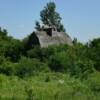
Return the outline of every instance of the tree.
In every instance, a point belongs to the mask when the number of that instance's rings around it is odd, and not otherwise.
[[[60,31],[65,32],[65,29],[61,22],[61,18],[58,12],[56,12],[56,6],[54,2],[51,2],[47,3],[47,4],[44,8],[40,13],[40,18],[43,25],[50,26],[55,26],[59,32]],[[42,29],[43,26],[40,26],[40,24],[37,20],[36,22],[36,26],[35,29],[39,31],[41,29]]]
[[[5,49],[4,56],[8,59],[13,62],[17,62],[23,54],[24,52],[24,47],[21,41],[14,39],[12,41],[5,46]]]
[[[0,26],[0,37],[4,39],[5,38],[6,38],[8,33],[6,29],[2,29]]]
[[[94,62],[95,60],[95,65],[94,66],[96,70],[100,71],[100,38],[96,38],[98,39],[94,39],[90,42],[89,47],[89,56]]]
[[[35,25],[36,23],[35,29],[39,31],[41,30],[41,27],[39,22],[37,20],[36,22]]]

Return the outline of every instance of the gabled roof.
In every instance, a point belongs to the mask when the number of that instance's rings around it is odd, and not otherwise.
[[[73,45],[72,40],[69,36],[69,35],[63,32],[59,32],[55,31],[51,30],[53,31],[49,31],[52,32],[50,36],[47,31],[43,31],[35,32],[36,35],[39,41],[41,47],[48,47],[50,45],[54,45],[65,44],[72,45],[72,43]]]

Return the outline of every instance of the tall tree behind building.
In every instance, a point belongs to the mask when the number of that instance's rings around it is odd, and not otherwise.
[[[37,21],[36,22],[35,29],[39,31],[44,28],[42,27],[46,25],[47,26],[55,26],[57,29],[57,31],[62,32],[60,31],[65,32],[65,29],[62,23],[61,22],[62,18],[61,18],[59,13],[57,12],[56,11],[56,6],[54,2],[51,2],[47,3],[47,4],[44,8],[44,9],[40,11],[40,18],[41,22]],[[41,26],[40,23],[44,24]]]

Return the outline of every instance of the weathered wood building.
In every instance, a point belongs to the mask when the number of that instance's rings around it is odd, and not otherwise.
[[[40,45],[42,47],[48,47],[50,45],[56,45],[65,44],[72,45],[72,43],[73,45],[72,40],[68,34],[63,32],[57,32],[56,28],[48,27],[50,28],[45,28],[43,31],[33,32],[34,39],[33,37],[34,41],[38,41],[34,44]]]

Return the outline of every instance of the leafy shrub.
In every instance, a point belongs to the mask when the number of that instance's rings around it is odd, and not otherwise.
[[[24,49],[24,48],[22,44],[19,40],[13,40],[13,42],[11,41],[6,47],[5,54],[3,55],[11,61],[14,62],[18,62],[18,61],[21,57],[22,53],[23,55]]]
[[[64,58],[64,56],[59,54],[55,54],[55,55],[50,56],[48,63],[49,66],[52,71],[59,72],[64,72],[65,70],[65,66],[63,62],[66,60],[62,58]]]
[[[17,64],[12,63],[8,61],[4,62],[4,63],[0,65],[0,73],[7,75],[14,75],[16,71],[15,66]]]
[[[38,60],[37,59],[33,59],[22,57],[18,64],[17,63],[16,71],[16,75],[18,75],[20,77],[28,76],[33,75],[41,71],[48,71],[48,68],[46,64],[42,63]]]
[[[73,66],[69,68],[70,72],[71,75],[77,78],[79,78],[83,80],[83,79],[87,79],[88,75],[94,71],[93,67],[94,63],[90,60],[88,59],[84,59],[86,60],[81,61],[83,60],[76,61]]]
[[[34,58],[42,60],[43,56],[42,53],[42,49],[38,46],[36,46],[36,47],[28,51],[27,52],[27,56],[31,58]]]
[[[4,63],[6,60],[7,59],[3,56],[0,56],[0,65]]]
[[[88,47],[89,49],[89,55],[88,53],[89,57],[90,58],[95,62],[94,67],[97,71],[100,71],[100,38],[96,39],[95,39],[90,42]]]

